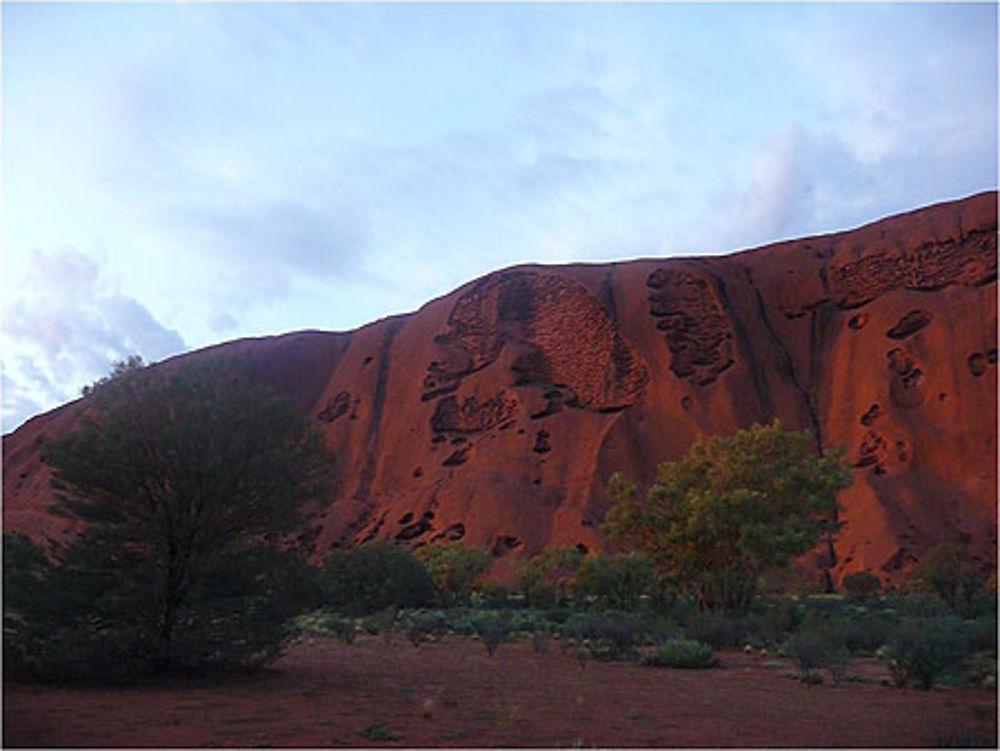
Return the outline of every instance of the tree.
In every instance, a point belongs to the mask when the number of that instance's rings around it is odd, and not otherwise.
[[[559,604],[567,598],[573,581],[582,564],[584,557],[582,551],[574,547],[560,547],[556,548],[545,548],[519,567],[518,584],[530,605],[538,607],[545,607]]]
[[[110,382],[135,372],[144,368],[148,365],[143,359],[141,355],[134,354],[129,356],[124,360],[114,363],[109,374],[99,379],[94,383],[90,385],[85,385],[81,390],[81,395],[85,397],[89,396],[94,390]]]
[[[409,551],[385,542],[370,542],[348,550],[335,550],[327,557],[321,576],[323,604],[353,616],[367,615],[388,607],[420,607],[428,605],[434,597],[434,587],[423,564]]]
[[[494,559],[484,549],[464,546],[460,543],[420,547],[415,552],[417,559],[423,564],[441,599],[446,605],[466,600],[475,581],[489,570]]]
[[[868,598],[877,593],[881,586],[881,582],[878,577],[868,571],[858,571],[845,576],[842,581],[842,585],[845,592],[850,598],[862,600]]]
[[[956,612],[964,615],[970,611],[977,596],[985,591],[985,577],[964,549],[955,544],[941,543],[927,550],[915,569],[911,586],[918,591],[932,592],[940,597]]]
[[[810,434],[785,431],[777,420],[769,427],[758,426],[695,444],[683,460],[660,464],[656,481],[644,495],[621,475],[612,476],[607,491],[614,504],[607,514],[604,531],[614,538],[649,555],[653,562],[696,597],[702,609],[744,609],[755,595],[759,574],[785,565],[814,546],[824,531],[835,529],[836,494],[852,480],[839,448],[817,458],[810,449]]]
[[[138,671],[220,664],[249,664],[274,657],[287,617],[303,607],[310,596],[302,561],[291,551],[278,549],[284,534],[299,529],[301,504],[326,493],[325,473],[331,461],[318,438],[286,399],[252,381],[248,373],[216,356],[195,361],[145,368],[135,361],[118,365],[112,375],[86,391],[81,428],[45,444],[43,460],[53,468],[57,503],[52,510],[86,523],[85,531],[66,548],[55,548],[45,587],[63,601],[40,612],[70,634],[85,632],[96,646],[88,669],[100,670],[132,659]]]
[[[593,598],[600,607],[630,611],[638,608],[641,597],[653,583],[654,579],[653,571],[648,557],[642,553],[628,553],[613,557],[602,555],[589,555],[584,558],[575,579],[573,586],[574,595],[580,599]]]

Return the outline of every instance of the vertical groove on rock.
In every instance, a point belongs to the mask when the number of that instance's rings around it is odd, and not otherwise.
[[[823,455],[822,433],[815,403],[810,389],[803,386],[798,377],[793,358],[769,320],[762,294],[754,282],[749,268],[744,266],[743,269],[748,285],[752,289],[757,305],[759,316],[770,339],[776,348],[783,363],[782,371],[788,376],[790,382],[802,396],[805,404],[818,454]],[[813,320],[815,323],[815,311],[813,311]]]
[[[755,352],[740,317],[735,314],[729,299],[724,282],[714,274],[710,274],[720,305],[726,314],[732,326],[737,345],[753,382],[758,402],[758,409],[762,422],[766,422],[775,412],[768,390],[764,387],[762,372]]]
[[[600,289],[605,303],[605,307],[608,315],[612,321],[617,327],[619,320],[616,301],[614,296],[614,292],[612,278],[614,268],[614,264],[611,264],[611,268],[606,274],[602,281]]]
[[[367,498],[374,475],[378,452],[379,439],[389,373],[391,346],[396,334],[402,326],[404,318],[398,317],[387,322],[379,358],[369,431],[366,443],[366,458],[354,496],[355,500],[363,500]]]

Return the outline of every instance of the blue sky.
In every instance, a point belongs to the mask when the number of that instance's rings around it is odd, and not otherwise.
[[[488,271],[521,262],[607,261],[657,255],[716,254],[796,236],[848,228],[885,215],[997,187],[997,8],[995,4],[510,4],[156,4],[21,4],[3,3],[3,208],[0,340],[3,356],[3,431],[67,400],[132,352],[153,360],[227,339],[311,328],[342,330],[418,306]]]

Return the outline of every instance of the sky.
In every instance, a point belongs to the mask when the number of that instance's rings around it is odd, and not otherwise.
[[[522,262],[558,263],[726,253],[787,238],[847,229],[890,214],[997,188],[997,4],[981,4],[281,4],[3,4],[2,13],[2,254],[0,258],[0,337],[3,432],[70,399],[132,353],[153,361],[222,341],[306,329],[349,330],[382,317],[410,311],[487,272]]]

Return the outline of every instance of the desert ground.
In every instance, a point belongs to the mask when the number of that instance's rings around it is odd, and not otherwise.
[[[884,665],[873,659],[855,659],[841,684],[806,685],[797,679],[791,661],[760,653],[720,652],[720,667],[704,671],[645,667],[636,663],[581,661],[554,641],[539,655],[527,641],[501,644],[492,659],[477,640],[454,636],[415,647],[398,634],[388,643],[384,636],[364,636],[351,645],[328,639],[304,638],[269,669],[256,675],[220,680],[174,680],[137,688],[5,684],[3,747],[707,747],[912,747],[968,745],[997,746],[997,696],[995,690],[941,686],[929,691],[901,690],[881,682],[888,677]]]

